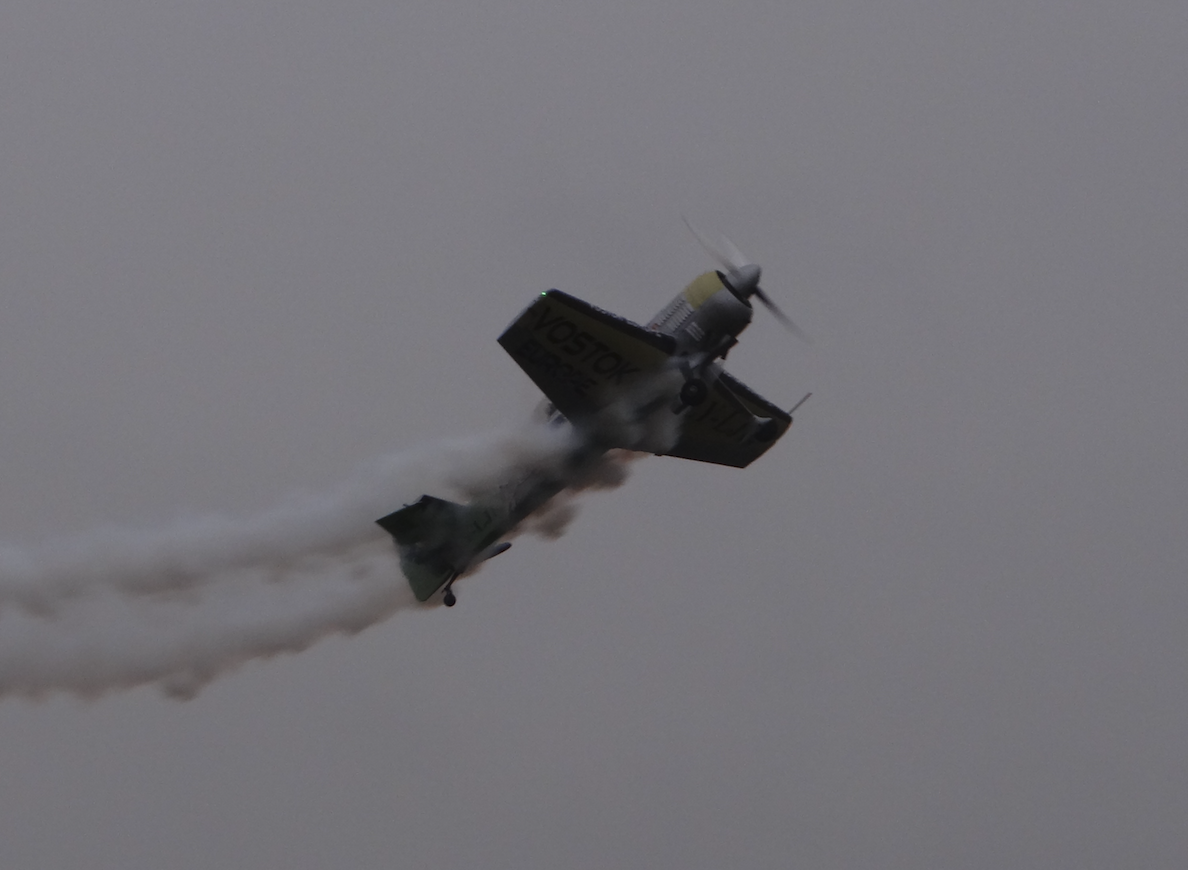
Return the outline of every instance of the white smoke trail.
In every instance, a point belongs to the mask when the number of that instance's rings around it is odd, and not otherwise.
[[[253,659],[302,650],[318,640],[335,633],[355,633],[415,603],[386,542],[380,540],[324,560],[311,559],[304,570],[289,573],[282,584],[263,582],[251,572],[210,584],[200,597],[152,602],[103,593],[64,609],[50,621],[18,612],[0,618],[0,694],[42,695],[60,689],[91,698],[110,690],[157,682],[171,696],[188,699],[210,680]]]
[[[549,539],[561,538],[577,514],[577,500],[582,492],[617,488],[627,480],[629,464],[654,453],[664,453],[676,444],[684,417],[672,412],[672,399],[685,379],[676,368],[665,368],[641,380],[600,411],[596,419],[587,423],[609,442],[628,446],[611,449],[596,461],[587,464],[569,481],[569,485],[523,521],[510,537],[520,534],[533,534]]]
[[[480,492],[515,470],[560,460],[570,445],[563,434],[541,425],[487,436],[452,441],[436,447],[392,455],[372,463],[335,490],[321,495],[302,494],[277,508],[247,517],[207,516],[181,521],[165,528],[149,530],[103,529],[65,541],[54,541],[34,549],[0,549],[0,607],[13,604],[35,615],[51,616],[75,599],[110,590],[130,597],[181,593],[213,582],[226,574],[252,569],[280,580],[306,557],[343,552],[368,541],[383,537],[373,520],[430,489],[459,493]]]
[[[386,457],[326,495],[304,496],[273,510],[244,518],[206,517],[152,531],[107,530],[31,549],[6,548],[0,558],[0,695],[37,696],[59,690],[92,697],[114,689],[157,683],[172,697],[190,697],[212,679],[252,659],[301,650],[332,633],[355,633],[414,603],[391,540],[373,520],[428,490],[444,495],[480,491],[513,474],[559,462],[571,445],[566,435],[542,425]]]
[[[375,525],[375,519],[426,493],[467,500],[519,477],[539,473],[556,478],[580,444],[572,429],[539,423],[519,429],[390,456],[375,462],[329,493],[299,496],[277,508],[247,517],[204,516],[153,530],[106,529],[33,548],[0,547],[0,695],[40,696],[57,690],[92,697],[108,691],[155,683],[172,697],[190,698],[212,679],[253,659],[299,651],[332,634],[357,632],[417,604],[402,573],[393,541]],[[605,410],[592,425],[609,441],[656,453],[672,445],[679,425],[664,398],[672,395],[674,374],[665,371]],[[582,463],[579,476],[516,531],[559,537],[574,514],[577,492],[615,487],[625,481],[627,462],[646,454],[614,449],[595,462]]]
[[[583,470],[580,476],[574,479],[566,489],[560,492],[522,522],[513,534],[531,534],[553,540],[563,536],[578,512],[577,501],[582,494],[589,491],[615,489],[625,482],[629,473],[629,464],[639,459],[647,457],[650,453],[615,448]]]

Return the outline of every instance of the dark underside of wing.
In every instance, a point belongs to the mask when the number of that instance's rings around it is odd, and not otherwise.
[[[499,342],[562,414],[575,421],[588,419],[667,363],[674,349],[674,340],[669,336],[649,330],[557,290],[550,290],[539,297],[500,335]]]
[[[555,289],[542,294],[501,335],[498,341],[563,415],[578,424],[595,420],[599,412],[616,400],[631,395],[634,388],[669,366],[676,345],[672,336],[652,331]],[[791,416],[723,371],[712,384],[708,398],[698,406],[682,410],[681,433],[675,446],[663,454],[694,460],[743,468],[770,448],[789,429]],[[640,408],[647,407],[650,399],[642,399]]]
[[[709,397],[704,403],[684,411],[679,440],[665,455],[742,468],[748,465],[768,450],[790,427],[792,419],[789,414],[758,395],[729,374],[722,372],[711,388]]]

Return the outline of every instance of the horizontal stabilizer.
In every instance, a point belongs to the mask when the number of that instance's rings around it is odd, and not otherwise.
[[[427,542],[448,532],[458,514],[463,510],[462,506],[424,494],[419,500],[377,520],[376,523],[393,537],[400,546],[405,547]]]
[[[450,567],[436,564],[411,558],[407,556],[401,556],[401,568],[417,601],[423,603],[427,601],[458,573]]]
[[[400,552],[401,567],[418,601],[424,602],[453,578],[466,572],[475,563],[505,551],[511,544],[496,544],[497,539],[510,527],[506,513],[496,503],[484,502],[461,505],[424,494],[419,500],[377,520],[377,524],[394,537]]]

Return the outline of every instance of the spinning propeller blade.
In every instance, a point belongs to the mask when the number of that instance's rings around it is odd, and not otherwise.
[[[745,299],[754,295],[787,330],[802,340],[811,343],[809,336],[790,319],[758,285],[760,268],[754,264],[726,237],[720,237],[720,243],[716,245],[693,225],[686,217],[682,216],[683,221],[704,249],[721,265],[732,288]]]
[[[762,289],[757,287],[754,294],[776,319],[790,332],[798,338],[808,343],[812,344],[812,339],[785,314],[767,295]]]
[[[747,258],[731,243],[723,237],[722,241],[726,249],[724,250],[716,246],[683,215],[682,220],[697,239],[703,248],[728,272],[734,271],[748,264]]]

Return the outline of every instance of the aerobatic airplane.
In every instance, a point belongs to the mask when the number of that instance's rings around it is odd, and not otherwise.
[[[483,561],[507,550],[512,544],[500,540],[612,448],[641,449],[638,437],[622,425],[623,415],[639,419],[657,413],[675,415],[675,442],[663,445],[656,453],[742,468],[766,452],[790,428],[793,413],[809,396],[785,412],[722,370],[721,362],[753,317],[752,299],[757,299],[793,333],[802,333],[758,286],[761,271],[724,238],[719,249],[689,226],[723,268],[699,275],[644,327],[557,290],[544,292],[515,319],[497,340],[547,397],[551,422],[573,427],[576,445],[558,466],[524,473],[464,506],[428,495],[376,521],[396,540],[403,570],[418,601],[425,603],[439,594],[445,606],[456,604],[453,581]]]

